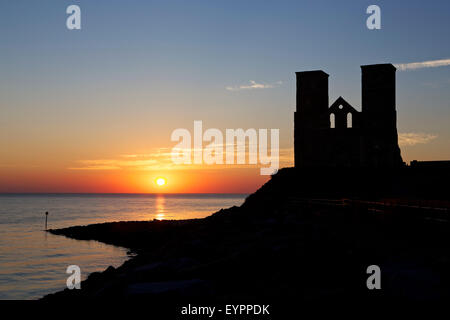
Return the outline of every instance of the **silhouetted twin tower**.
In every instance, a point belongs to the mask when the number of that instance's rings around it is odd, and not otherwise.
[[[297,84],[296,111],[294,117],[295,167],[374,167],[391,168],[398,167],[403,165],[398,142],[396,123],[396,108],[395,75],[396,69],[392,64],[362,65],[362,111],[358,112],[340,96],[329,108],[328,85],[328,74],[322,71],[296,72]]]

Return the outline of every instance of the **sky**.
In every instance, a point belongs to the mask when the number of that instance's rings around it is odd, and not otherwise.
[[[178,128],[193,130],[194,120],[202,120],[204,128],[218,128],[224,132],[228,128],[278,128],[280,136],[280,166],[293,166],[293,113],[295,109],[295,72],[321,69],[329,74],[330,104],[341,95],[357,110],[361,110],[360,65],[392,62],[397,66],[397,106],[399,139],[404,161],[450,159],[450,36],[450,1],[222,1],[52,0],[30,1],[0,1],[0,192],[114,192],[251,193],[270,177],[260,175],[259,165],[201,166],[175,166],[170,159],[170,151],[176,143],[171,140],[171,133]],[[381,30],[370,30],[366,27],[367,7],[376,3],[381,9]],[[81,8],[81,30],[68,30],[66,8],[74,3]],[[167,184],[159,188],[154,182],[159,177],[166,178]]]

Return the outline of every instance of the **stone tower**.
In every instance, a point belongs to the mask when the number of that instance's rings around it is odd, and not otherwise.
[[[296,110],[294,116],[294,139],[295,167],[376,167],[391,168],[403,165],[398,142],[396,123],[395,90],[395,67],[391,64],[374,65],[362,66],[362,112],[357,111],[340,96],[329,108],[328,85],[328,74],[322,71],[296,72],[297,84]]]
[[[370,167],[394,167],[399,166],[403,163],[398,145],[396,105],[396,82],[395,78],[396,68],[391,64],[379,64],[371,65],[361,66],[362,74],[362,115],[364,147],[362,151],[362,165]]]
[[[308,71],[304,72],[297,72],[296,75],[297,80],[296,111],[294,115],[294,140],[295,166],[308,166],[321,163],[323,155],[321,151],[321,144],[324,143],[323,128],[329,127],[329,120],[327,115],[329,106],[328,91],[328,74],[322,71]]]

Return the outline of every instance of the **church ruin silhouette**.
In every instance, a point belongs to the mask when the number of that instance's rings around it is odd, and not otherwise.
[[[296,72],[297,82],[296,111],[294,117],[294,131],[295,167],[330,167],[393,168],[403,166],[403,162],[398,144],[396,106],[395,67],[391,64],[362,65],[362,96],[361,113],[340,97],[329,107],[328,79],[329,75],[321,70]]]

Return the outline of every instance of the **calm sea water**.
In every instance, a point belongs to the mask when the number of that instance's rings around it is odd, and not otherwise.
[[[44,233],[45,211],[49,211],[48,228],[59,228],[77,225],[116,221],[203,218],[223,208],[242,204],[246,195],[213,195],[209,194],[185,195],[146,195],[88,194],[0,195],[0,299],[36,299],[46,294],[58,291],[65,288],[68,275],[66,272],[67,266],[74,264],[80,266],[83,280],[93,271],[102,271],[111,265],[117,267],[129,258],[126,249],[103,244],[96,241],[80,241]]]

